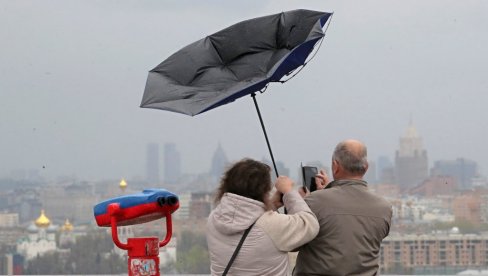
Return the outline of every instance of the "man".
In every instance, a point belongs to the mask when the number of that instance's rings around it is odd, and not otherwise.
[[[315,177],[318,190],[306,196],[305,200],[317,217],[320,225],[319,233],[316,238],[300,248],[293,275],[297,276],[308,275],[373,275],[378,274],[380,245],[382,241],[389,233],[392,213],[391,205],[385,200],[369,192],[367,183],[362,179],[368,168],[367,150],[364,144],[356,140],[345,140],[336,146],[332,159],[332,173],[334,181],[328,183],[328,176],[322,171]]]

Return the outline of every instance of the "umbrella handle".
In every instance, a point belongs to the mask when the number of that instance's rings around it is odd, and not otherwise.
[[[251,95],[253,99],[258,115],[263,131],[265,137],[272,161],[275,173],[277,178],[279,177],[279,175],[271,148],[270,144],[262,118],[257,102],[255,98],[255,93],[252,93]],[[284,208],[284,213],[287,214],[287,210],[288,209]],[[281,197],[281,202],[283,202],[283,194]]]
[[[255,93],[252,93],[251,96],[253,99],[257,112],[261,125],[266,141],[268,148],[272,161],[275,173],[276,173],[276,177],[279,177],[279,175],[275,161],[273,154],[268,137],[266,131],[262,117],[258,106],[257,101],[255,97],[256,96]]]

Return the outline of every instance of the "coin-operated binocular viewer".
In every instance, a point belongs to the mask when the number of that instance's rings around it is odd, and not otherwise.
[[[123,196],[107,200],[94,206],[94,213],[97,224],[101,227],[111,227],[112,238],[116,246],[124,250],[128,250],[128,268],[130,276],[143,275],[160,275],[159,268],[159,248],[164,246],[170,241],[172,234],[172,221],[171,214],[179,208],[179,201],[176,195],[163,189],[148,189],[141,193]],[[126,245],[119,240],[117,226],[124,226],[144,223],[162,218],[166,217],[166,236],[164,240],[159,241],[158,237],[150,237],[128,238]]]

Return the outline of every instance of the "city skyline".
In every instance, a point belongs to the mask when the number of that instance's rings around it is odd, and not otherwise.
[[[247,97],[195,117],[139,108],[148,71],[177,50],[196,40],[242,20],[300,8],[334,12],[326,37],[315,57],[295,78],[285,84],[271,84],[266,92],[257,96],[275,158],[291,169],[303,162],[318,160],[327,165],[335,145],[342,140],[353,137],[366,143],[371,161],[386,155],[392,160],[400,137],[411,119],[417,128],[429,155],[429,167],[437,160],[454,160],[460,157],[477,162],[480,174],[487,175],[488,158],[483,149],[488,127],[484,106],[488,99],[488,79],[484,76],[488,69],[488,39],[485,34],[488,20],[484,13],[488,6],[487,1],[447,1],[411,2],[382,0],[363,2],[304,0],[298,3],[293,1],[258,1],[234,2],[216,1],[188,3],[170,3],[155,1],[86,2],[82,1],[0,1],[0,30],[2,58],[0,65],[0,178],[7,177],[15,170],[37,171],[40,177],[49,179],[68,175],[90,180],[145,177],[145,148],[147,143],[176,143],[181,155],[183,171],[193,173],[207,172],[212,155],[219,142],[231,162],[248,156],[260,160],[269,156],[252,100]]]
[[[216,173],[212,159],[217,155],[227,155],[226,149],[222,147],[221,143],[217,144],[211,157],[208,158],[208,162],[199,167],[199,171],[189,171],[181,170],[185,163],[185,159],[180,155],[180,148],[176,142],[165,142],[161,148],[160,143],[150,142],[145,147],[145,151],[140,153],[146,157],[144,164],[141,164],[141,173],[136,175],[130,175],[114,176],[112,179],[125,178],[132,180],[145,180],[151,183],[176,184],[176,180],[183,175],[202,175],[206,174],[215,176]],[[404,145],[406,139],[413,138],[408,136],[414,132],[417,140],[422,140],[422,136],[418,134],[414,124],[410,121],[403,134],[398,138],[399,142],[395,151],[390,156],[384,155],[380,155],[375,158],[368,157],[370,164],[375,171],[367,173],[375,177],[376,183],[380,183],[382,169],[393,169],[395,174],[398,173],[398,166],[405,166],[401,164],[395,165],[395,159],[399,152],[402,152]],[[418,178],[418,181],[407,181],[412,188],[427,178],[439,163],[448,162],[468,162],[473,163],[476,168],[475,175],[482,177],[487,176],[479,172],[479,166],[477,161],[468,159],[462,156],[451,159],[435,159],[429,158],[425,176]],[[24,178],[31,179],[40,177],[40,169],[32,169],[16,170],[0,178]],[[299,169],[300,165],[293,167],[279,159],[275,161],[282,166],[282,170],[296,180],[300,181]],[[300,163],[305,165],[320,164],[324,166],[327,170],[329,166],[328,161],[318,160],[307,160]],[[258,160],[272,164],[268,156],[264,155],[260,158],[252,157]],[[389,161],[389,166],[381,168],[376,168],[376,163]],[[248,156],[243,156],[233,160],[228,160],[224,157],[226,163],[230,164]],[[399,176],[395,176],[396,180],[394,184],[399,185],[403,183]],[[78,178],[81,180],[85,180],[82,175],[70,175],[70,177]],[[422,149],[425,155],[429,152],[428,148],[423,147]],[[225,169],[225,165],[220,161],[221,172]],[[111,179],[109,177],[102,179],[90,179],[94,181]],[[175,159],[174,162],[168,163],[171,157]],[[69,175],[57,175],[62,178]],[[414,163],[419,163],[413,159]],[[280,169],[280,174],[283,174]]]

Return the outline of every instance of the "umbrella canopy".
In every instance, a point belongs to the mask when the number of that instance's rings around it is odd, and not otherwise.
[[[332,14],[324,12],[305,10],[295,10],[243,21],[197,41],[179,50],[149,72],[143,97],[141,107],[167,110],[193,116],[233,101],[239,98],[262,89],[270,82],[280,81],[283,77],[304,64],[318,41],[325,35],[322,29]]]

